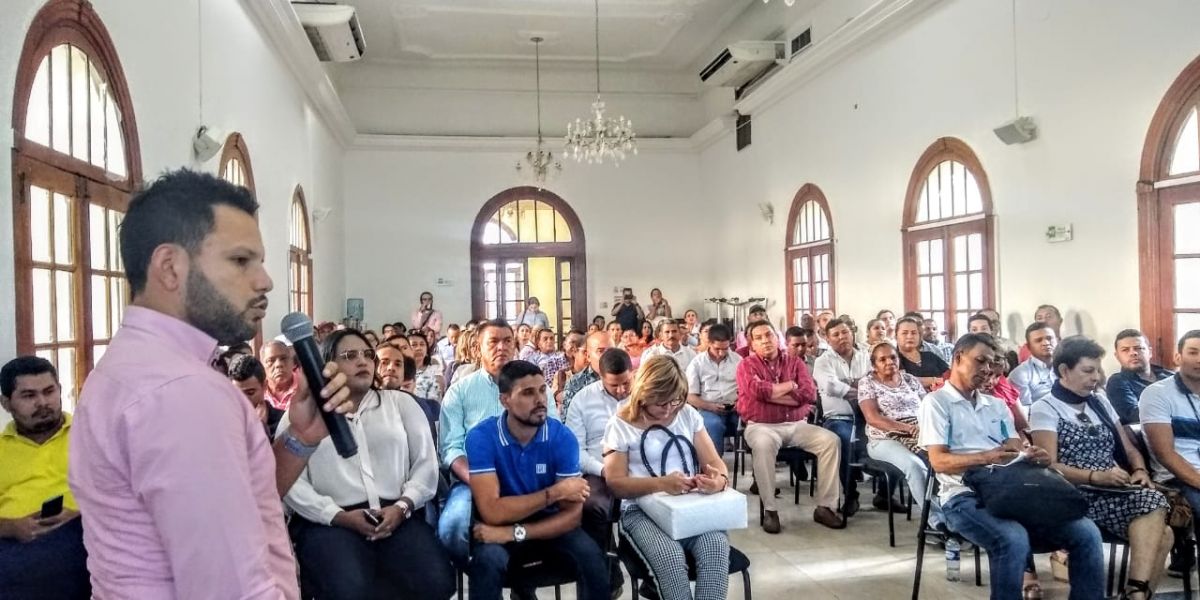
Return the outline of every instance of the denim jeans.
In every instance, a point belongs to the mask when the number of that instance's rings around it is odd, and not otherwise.
[[[84,600],[92,596],[89,575],[86,565],[87,555],[83,542],[83,531],[80,517],[76,518],[32,542],[22,542],[12,539],[0,539],[0,598],[7,600],[40,600],[50,598],[68,600],[77,599]]]
[[[1067,550],[1070,582],[1069,599],[1074,600],[1093,600],[1105,597],[1105,583],[1104,560],[1100,531],[1090,519],[1082,518],[1062,523],[1052,528],[1031,532],[1015,521],[996,518],[977,504],[977,499],[973,493],[964,493],[953,497],[942,506],[947,526],[987,552],[988,556],[992,600],[1005,600],[1022,597],[1023,579],[1027,556],[1034,550],[1048,551],[1061,548]]]
[[[858,497],[857,482],[854,478],[849,478],[849,466],[852,459],[850,442],[854,429],[854,421],[847,419],[826,419],[822,425],[826,429],[836,434],[840,440],[841,451],[840,449],[839,479],[844,483],[848,482],[848,486],[844,491],[847,500]]]
[[[729,411],[723,414],[705,410],[699,411],[703,419],[705,429],[709,435],[719,455],[723,455],[725,450],[724,437],[736,433],[739,423],[738,414],[730,407]]]
[[[455,481],[450,488],[445,504],[442,508],[437,527],[437,535],[441,543],[447,550],[453,563],[461,568],[466,566],[470,548],[470,531],[473,506],[470,486],[460,481]]]
[[[500,600],[510,565],[514,567],[538,560],[544,560],[555,565],[573,569],[576,577],[579,600],[607,600],[610,596],[610,585],[608,559],[596,542],[579,527],[556,538],[505,544],[480,543],[474,547],[468,571],[470,600]],[[522,581],[508,581],[515,587],[521,587]]]

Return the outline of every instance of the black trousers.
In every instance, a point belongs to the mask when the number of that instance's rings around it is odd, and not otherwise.
[[[319,600],[353,600],[383,597],[418,598],[436,600],[448,600],[456,591],[456,576],[447,553],[426,521],[423,508],[412,514],[387,538],[370,543],[360,534],[341,527],[315,524],[297,516],[292,520],[291,533],[294,541],[302,580],[310,585]]]
[[[590,494],[584,504],[581,527],[596,543],[602,550],[607,551],[610,547],[612,535],[614,518],[613,511],[613,496],[604,479],[593,475],[584,476],[590,488]]]

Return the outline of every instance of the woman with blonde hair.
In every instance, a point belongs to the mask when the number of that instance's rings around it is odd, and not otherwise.
[[[451,385],[463,377],[475,371],[478,367],[478,347],[477,343],[478,329],[468,329],[463,331],[456,349],[455,363],[450,381]]]
[[[634,380],[629,398],[608,423],[604,440],[604,475],[612,494],[622,499],[620,527],[649,567],[662,600],[725,599],[728,586],[729,541],[725,531],[714,531],[675,541],[638,507],[636,498],[659,492],[675,495],[687,493],[714,494],[724,491],[729,483],[726,467],[704,427],[703,419],[697,410],[686,403],[688,390],[684,375],[673,359],[667,356],[653,356],[642,365]],[[687,556],[693,556],[697,575],[694,597],[688,579]]]

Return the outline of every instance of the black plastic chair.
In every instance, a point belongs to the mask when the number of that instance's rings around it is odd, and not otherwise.
[[[618,536],[617,555],[629,575],[634,600],[642,597],[640,593],[639,582],[643,580],[652,581],[653,577],[649,569],[632,543],[622,531]],[[743,582],[744,598],[748,600],[752,600],[752,589],[749,568],[751,563],[746,555],[731,545],[729,550],[729,574],[741,573]],[[696,566],[690,554],[687,559],[689,581],[696,581]]]
[[[895,547],[895,512],[892,507],[890,496],[894,481],[898,483],[907,482],[904,473],[889,463],[871,458],[867,450],[867,437],[865,433],[865,418],[858,403],[850,403],[855,414],[855,424],[850,442],[851,456],[842,460],[849,460],[850,467],[847,471],[847,478],[842,482],[844,490],[848,490],[855,468],[875,477],[876,483],[882,478],[889,499],[887,513],[889,541],[889,547]],[[904,501],[907,508],[906,515],[909,521],[912,517],[912,502],[910,497]],[[902,498],[904,486],[899,486]]]
[[[521,588],[535,589],[553,587],[555,600],[561,600],[561,586],[575,583],[576,579],[574,568],[570,565],[555,564],[551,556],[537,560],[531,560],[519,565],[514,565],[510,563],[510,567],[506,575],[504,587],[511,590],[517,583]],[[457,576],[458,600],[464,600],[464,583],[465,573],[459,569]]]
[[[969,543],[966,539],[959,535],[946,529],[930,527],[928,521],[932,503],[936,497],[937,483],[936,477],[932,472],[928,479],[918,530],[916,563],[912,595],[912,600],[918,600],[925,550],[926,541],[930,535],[943,540],[954,540],[960,544]],[[981,552],[979,547],[973,545],[974,551],[975,577],[975,586],[982,586],[981,567]]]

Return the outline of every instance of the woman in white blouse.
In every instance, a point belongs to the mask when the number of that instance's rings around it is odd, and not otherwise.
[[[604,441],[604,475],[612,493],[623,500],[619,525],[645,560],[657,583],[662,600],[690,600],[693,596],[689,583],[686,556],[694,557],[697,576],[694,599],[725,599],[728,587],[729,542],[725,531],[710,532],[678,541],[673,540],[636,505],[637,497],[660,492],[676,495],[686,493],[714,494],[725,490],[729,484],[726,467],[704,427],[703,419],[697,410],[686,404],[687,386],[683,374],[673,359],[666,356],[654,356],[642,365],[634,381],[628,402],[618,410],[607,426]],[[695,455],[680,449],[690,445],[695,447]]]
[[[412,398],[400,392],[375,388],[375,355],[364,335],[352,329],[333,332],[321,346],[325,362],[336,361],[341,372],[347,374],[354,410],[346,415],[358,446],[358,455],[345,460],[339,457],[329,438],[324,439],[309,460],[305,470],[283,499],[296,514],[290,527],[302,575],[319,598],[366,598],[387,579],[401,597],[448,599],[455,591],[455,578],[449,557],[423,516],[425,504],[435,497],[438,481],[438,465],[434,444],[424,412]],[[286,415],[279,431],[287,431]]]

